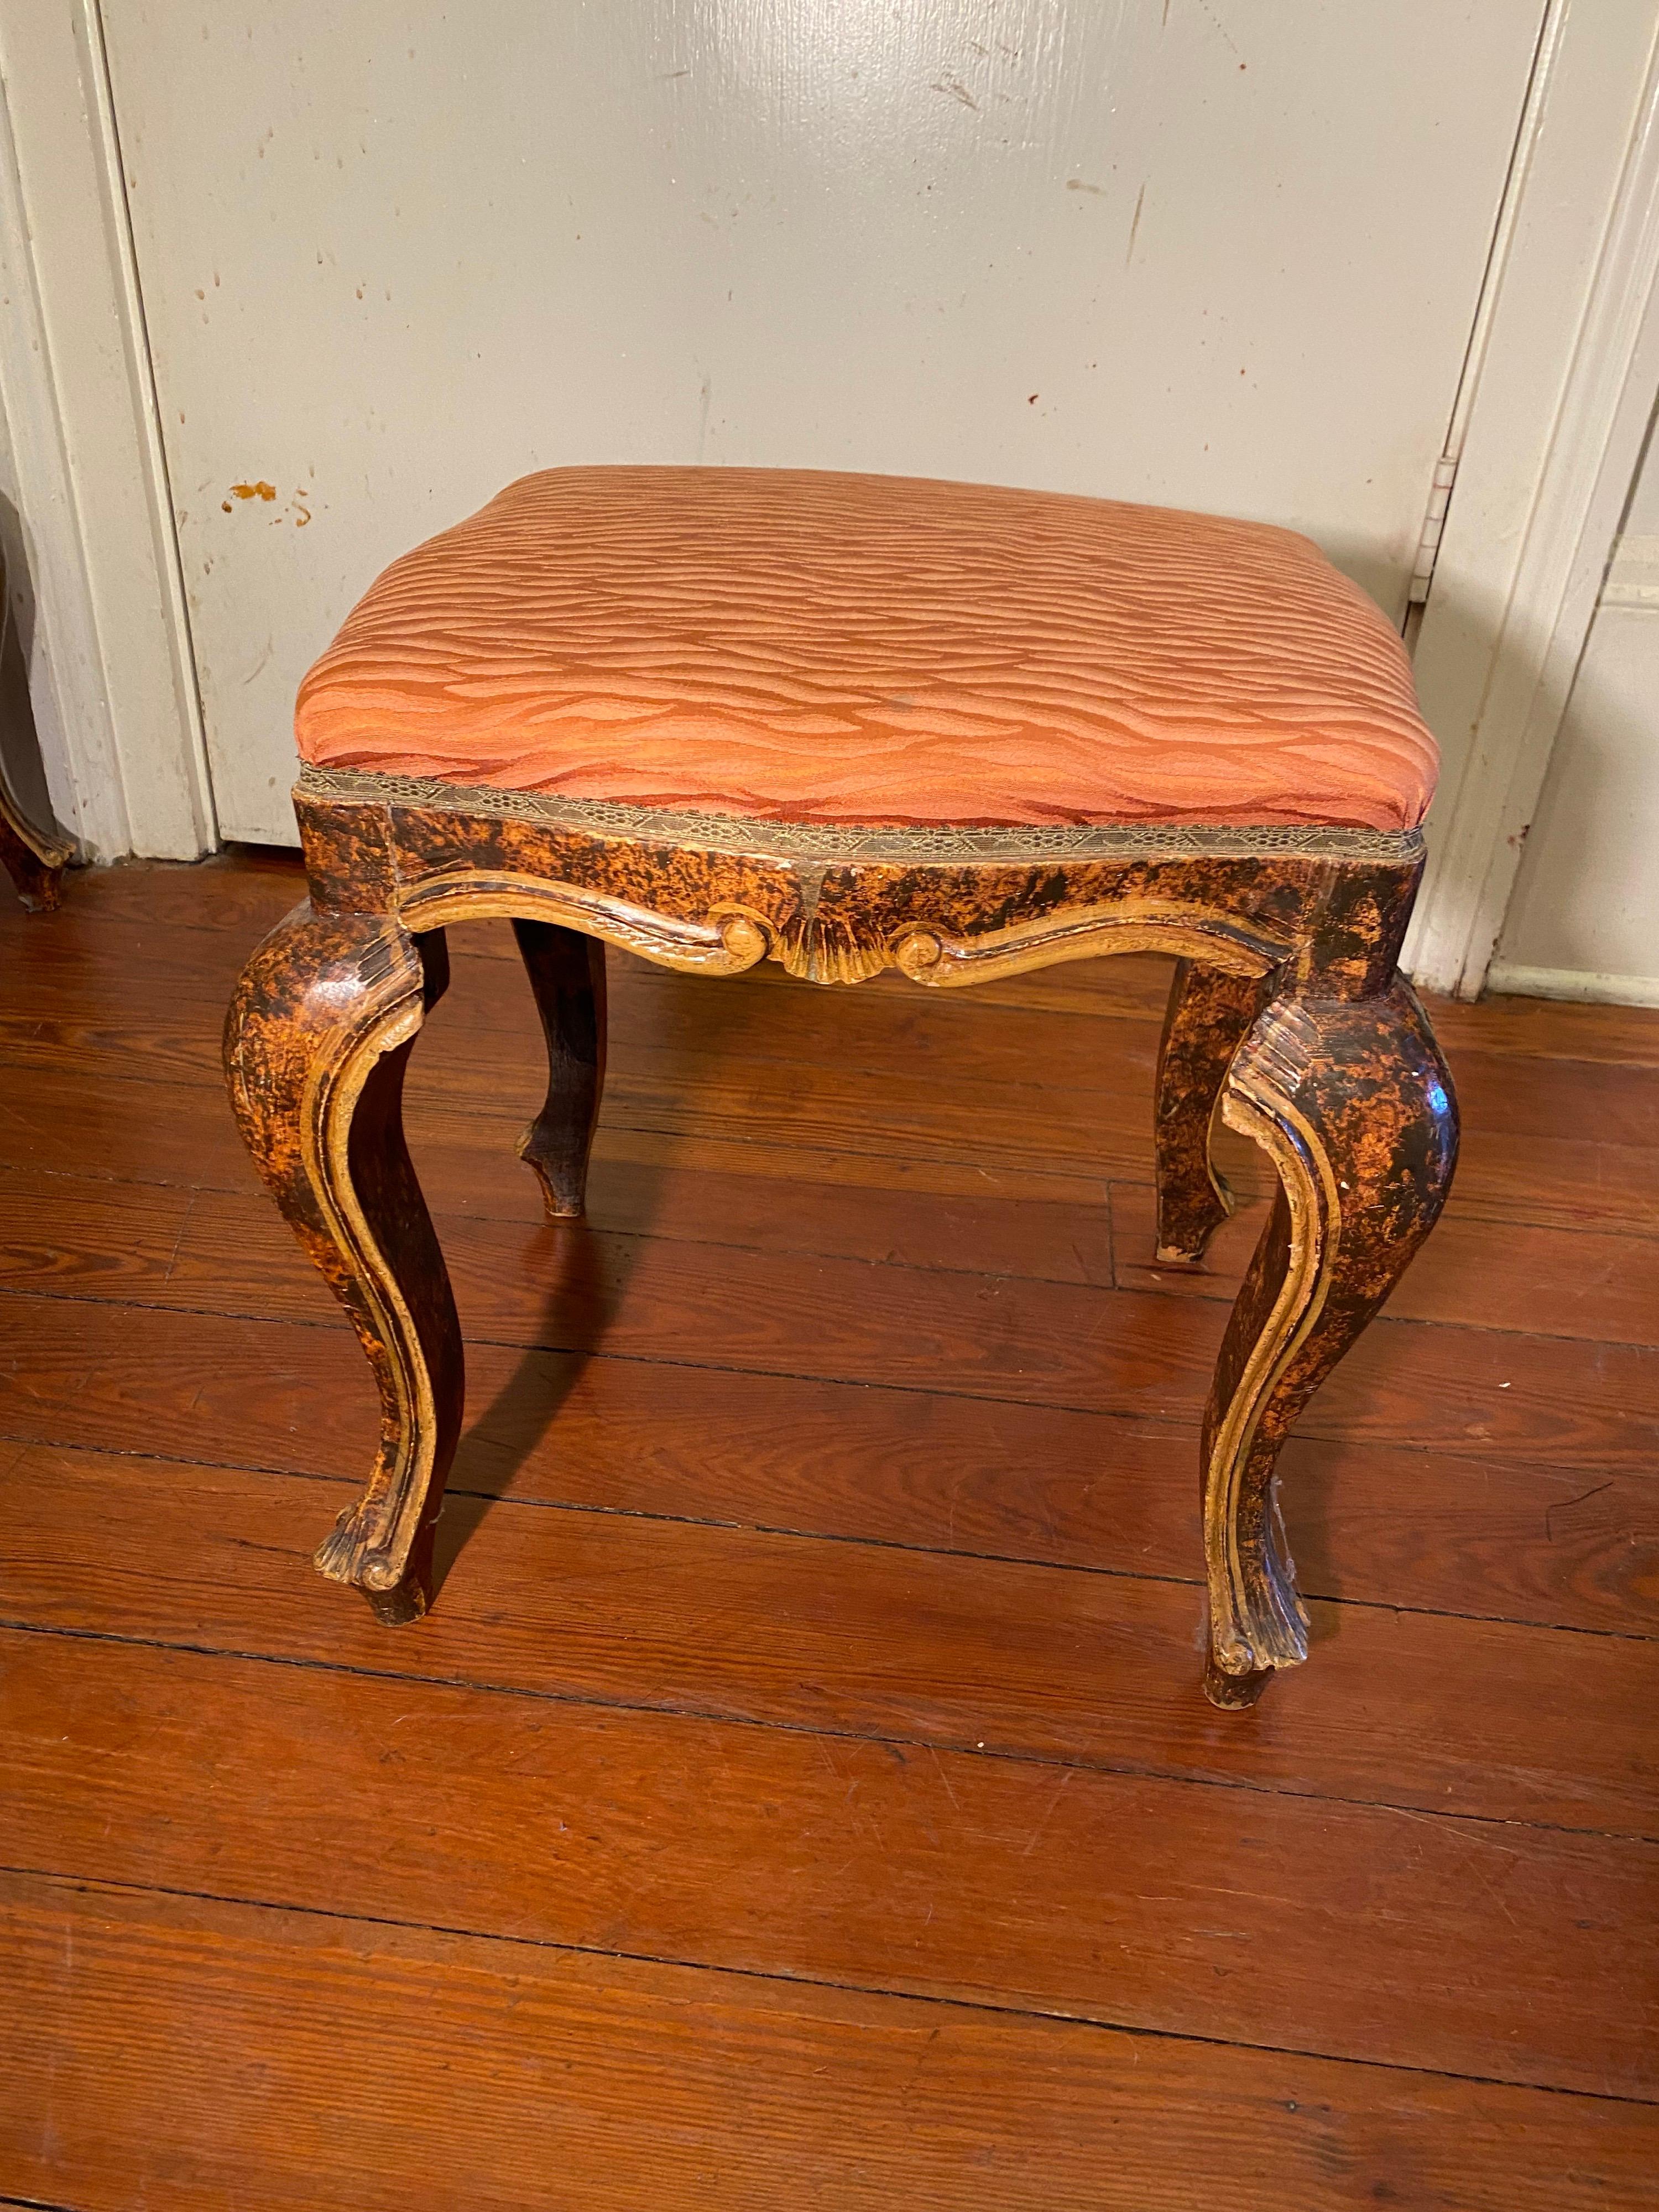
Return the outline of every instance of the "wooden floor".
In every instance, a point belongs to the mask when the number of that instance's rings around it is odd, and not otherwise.
[[[1195,1424],[1259,1204],[1227,1228],[1207,1273],[1152,1264],[1149,1092],[1166,970],[1124,959],[957,995],[677,978],[614,956],[611,1068],[586,1227],[545,1228],[513,1141],[540,1093],[539,1034],[506,927],[455,933],[455,982],[416,1056],[409,1122],[467,1328],[471,1415],[443,1523],[447,1577],[428,1620],[394,1632],[307,1565],[373,1449],[368,1370],[242,1158],[220,1086],[218,1024],[240,959],[300,891],[294,866],[274,856],[76,878],[58,916],[0,914],[0,1813],[6,1928],[0,2034],[0,2200],[84,2212],[665,2212],[813,2207],[1319,2212],[1321,2207],[1612,2208],[1659,2202],[1655,1701],[1659,1627],[1659,1014],[1510,1001],[1441,1012],[1468,1124],[1453,1207],[1391,1308],[1316,1402],[1285,1455],[1286,1514],[1315,1621],[1312,1662],[1242,1715],[1200,1698]]]

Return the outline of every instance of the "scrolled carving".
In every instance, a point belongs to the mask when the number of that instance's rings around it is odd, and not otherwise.
[[[951,988],[989,981],[1054,964],[1115,952],[1151,951],[1196,959],[1237,975],[1259,976],[1270,973],[1284,957],[1285,949],[1267,936],[1217,916],[1129,900],[1110,907],[1063,908],[1038,919],[971,934],[953,935],[938,928],[918,925],[895,934],[890,961],[911,980],[929,988]]]
[[[893,947],[894,965],[911,981],[925,984],[934,981],[933,972],[945,959],[945,941],[936,931],[915,927],[901,933]]]
[[[398,899],[396,910],[405,928],[419,933],[471,920],[514,917],[553,922],[605,939],[659,965],[686,972],[720,975],[741,973],[767,955],[770,928],[761,917],[737,906],[716,908],[703,921],[694,921],[635,905],[586,887],[509,872],[468,868],[434,874],[410,888]]]
[[[763,919],[743,908],[713,908],[708,918],[732,964],[729,972],[741,972],[761,963],[768,955],[771,946],[771,932]]]
[[[848,916],[803,912],[779,927],[749,908],[717,908],[709,918],[726,931],[745,931],[728,941],[747,951],[754,932],[764,939],[765,955],[799,978],[826,985],[861,983],[890,967],[927,988],[963,986],[1113,951],[1158,951],[1198,958],[1239,976],[1257,977],[1271,973],[1284,957],[1284,948],[1261,934],[1211,916],[1126,905],[1113,908],[1073,909],[993,930],[953,935],[939,927],[911,924],[896,929],[861,928]]]
[[[823,985],[852,985],[865,981],[896,963],[887,933],[862,932],[842,916],[826,917],[816,912],[801,912],[779,927],[750,909],[734,907],[715,908],[709,916],[726,936],[728,944],[747,947],[757,936],[763,949],[755,957],[766,957],[780,963],[790,975]]]
[[[779,935],[774,953],[790,975],[818,983],[851,985],[867,981],[893,963],[892,952],[885,937],[865,933],[842,918],[830,920],[816,915],[791,922]]]

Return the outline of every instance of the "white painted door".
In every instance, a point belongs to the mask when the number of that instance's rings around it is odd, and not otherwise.
[[[584,0],[102,1],[116,111],[222,830],[228,837],[290,841],[291,703],[299,677],[371,577],[399,551],[538,465],[623,459],[823,466],[1010,482],[1232,512],[1306,529],[1397,618],[1468,337],[1542,12],[1541,0]]]

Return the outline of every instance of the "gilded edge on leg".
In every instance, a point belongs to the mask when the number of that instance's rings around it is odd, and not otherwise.
[[[1312,1028],[1306,1017],[1292,1006],[1272,1010],[1234,1062],[1221,1107],[1227,1125],[1252,1139],[1272,1159],[1285,1191],[1290,1218],[1289,1250],[1284,1279],[1214,1437],[1205,1486],[1205,1540],[1211,1593],[1213,1665],[1222,1675],[1241,1679],[1267,1673],[1304,1662],[1307,1654],[1307,1615],[1296,1586],[1275,1500],[1266,1516],[1260,1564],[1246,1559],[1238,1540],[1241,1492],[1257,1429],[1273,1389],[1319,1319],[1331,1282],[1342,1231],[1335,1176],[1319,1136],[1292,1102]]]
[[[475,920],[520,918],[556,924],[595,936],[659,965],[685,972],[720,975],[740,974],[768,956],[771,940],[770,925],[736,903],[715,906],[701,923],[668,916],[580,886],[501,870],[460,868],[429,877],[411,888],[398,902],[398,918],[407,930],[423,932]]]
[[[352,1261],[362,1291],[372,1308],[398,1407],[395,1444],[383,1433],[380,1456],[362,1498],[344,1512],[313,1557],[318,1570],[331,1579],[357,1585],[371,1595],[397,1591],[408,1565],[431,1469],[434,1430],[431,1386],[414,1320],[353,1190],[348,1152],[353,1115],[369,1076],[381,1058],[416,1036],[424,1017],[421,957],[401,930],[386,945],[395,961],[396,994],[309,1072],[301,1103],[298,1129],[304,1169],[340,1249]]]

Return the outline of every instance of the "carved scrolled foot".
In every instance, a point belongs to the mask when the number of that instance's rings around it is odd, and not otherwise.
[[[226,1062],[233,1108],[256,1165],[286,1218],[346,1309],[374,1372],[382,1408],[380,1451],[363,1493],[315,1554],[321,1573],[358,1588],[380,1620],[393,1624],[417,1619],[431,1598],[433,1528],[459,1429],[464,1391],[461,1340],[447,1272],[404,1139],[401,1113],[404,1066],[423,1018],[447,981],[442,933],[413,939],[391,917],[318,915],[306,903],[289,915],[256,951],[239,981],[226,1025]]]
[[[1449,1078],[1414,994],[1399,979],[1383,995],[1361,1001],[1276,1000],[1257,1019],[1228,1072],[1222,1109],[1227,1124],[1252,1137],[1273,1163],[1281,1187],[1229,1323],[1204,1427],[1204,1517],[1212,1644],[1206,1691],[1216,1704],[1252,1703],[1273,1673],[1306,1657],[1307,1626],[1278,1510],[1273,1469],[1286,1432],[1314,1391],[1378,1310],[1441,1212],[1456,1162],[1457,1117]]]
[[[1209,1703],[1224,1711],[1245,1710],[1257,1702],[1273,1678],[1273,1668],[1257,1669],[1241,1674],[1224,1674],[1212,1656],[1206,1659],[1203,1687]]]
[[[1210,1159],[1210,1137],[1214,1112],[1232,1058],[1257,1016],[1264,986],[1259,979],[1182,959],[1176,965],[1160,1046],[1156,1088],[1157,1232],[1158,1260],[1164,1263],[1199,1261],[1213,1231],[1235,1209],[1231,1193]]]
[[[422,1520],[402,1566],[382,1543],[379,1516],[356,1504],[339,1514],[335,1528],[313,1553],[313,1564],[325,1577],[357,1588],[382,1626],[404,1626],[423,1616],[431,1604],[435,1517]]]
[[[518,918],[512,925],[538,1008],[548,1049],[549,1084],[544,1108],[520,1139],[519,1154],[538,1176],[549,1219],[579,1218],[584,1211],[588,1160],[603,1089],[606,1042],[606,976],[605,945],[600,939],[557,924]]]

